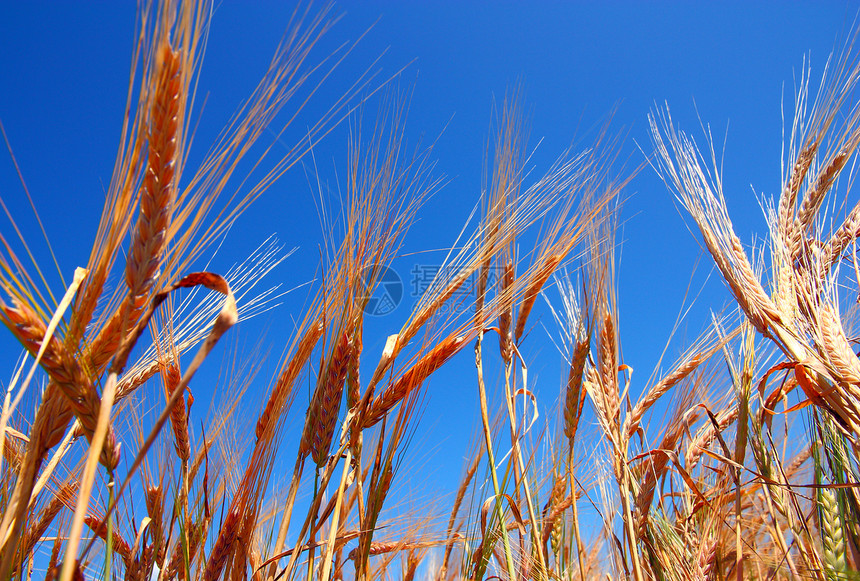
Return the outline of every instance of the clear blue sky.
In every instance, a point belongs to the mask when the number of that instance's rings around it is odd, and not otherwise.
[[[439,138],[434,157],[450,183],[428,202],[407,242],[410,250],[450,246],[479,195],[492,104],[514,83],[522,83],[531,123],[532,146],[543,140],[533,159],[536,176],[575,138],[590,143],[589,130],[618,105],[613,127],[628,134],[623,150],[634,168],[650,150],[646,117],[656,103],[669,102],[676,123],[699,137],[699,116],[725,144],[724,187],[738,236],[747,243],[766,232],[754,192],[773,197],[780,189],[781,101],[791,116],[795,81],[809,52],[814,79],[819,78],[828,55],[846,35],[860,7],[859,1],[807,2],[357,2],[338,4],[334,11],[346,13],[325,40],[318,55],[360,35],[379,19],[300,123],[312,122],[344,85],[385,51],[379,66],[388,75],[411,62],[402,77],[402,86],[415,85],[407,132],[410,140]],[[116,152],[134,32],[134,3],[6,3],[0,4],[0,118],[65,274],[86,262]],[[623,211],[619,286],[622,347],[625,361],[635,369],[633,393],[638,394],[661,352],[698,261],[692,288],[699,289],[711,267],[662,182],[647,167],[630,185]],[[198,91],[208,98],[193,150],[198,157],[262,74],[288,21],[290,9],[281,2],[244,2],[218,1]],[[271,284],[297,285],[313,277],[322,235],[311,190],[301,169],[296,167],[238,221],[215,265],[227,267],[275,232],[285,246],[300,249],[271,275]],[[446,453],[428,459],[430,482],[451,489],[478,417],[470,355],[455,361],[429,385],[421,434],[443,443]],[[253,345],[264,332],[267,346],[275,357],[289,338],[285,334],[304,294],[300,291],[265,319],[249,323],[234,334],[243,345]],[[562,372],[557,355],[538,327],[529,343],[534,385],[546,407],[554,403]],[[671,359],[707,324],[709,309],[719,310],[728,298],[714,274],[669,353]],[[20,222],[32,226],[32,218],[7,151],[0,152],[0,195]],[[346,132],[339,129],[314,151],[321,174],[333,182],[346,166]],[[395,312],[374,322],[364,346],[375,357],[386,335],[399,329],[412,304],[407,281],[405,300]],[[16,346],[3,336],[0,381],[10,376]],[[398,258],[394,265],[405,278],[416,261],[436,262],[434,255]],[[207,401],[205,380],[198,380],[195,395],[200,404]],[[4,217],[0,230],[5,237],[15,236]],[[543,308],[535,315],[551,327],[549,315]],[[267,366],[258,380],[265,386],[270,373]],[[221,350],[208,366],[220,366]]]

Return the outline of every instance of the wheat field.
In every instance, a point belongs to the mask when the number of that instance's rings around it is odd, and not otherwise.
[[[195,141],[205,91],[198,82],[213,10],[206,1],[147,2],[139,9],[124,123],[98,223],[81,264],[49,264],[29,252],[40,232],[11,225],[0,230],[0,317],[17,349],[0,413],[0,579],[431,579],[580,580],[855,579],[860,563],[860,365],[856,335],[860,206],[852,190],[860,127],[860,63],[851,35],[817,78],[805,63],[787,101],[780,191],[761,200],[768,234],[745,244],[726,202],[720,144],[707,127],[701,138],[674,122],[668,105],[656,106],[647,119],[651,141],[631,157],[611,115],[547,164],[532,155],[526,100],[520,85],[512,85],[494,105],[481,193],[456,238],[429,242],[443,257],[413,303],[389,315],[383,299],[395,262],[416,246],[409,236],[447,180],[436,165],[433,140],[408,143],[406,129],[412,89],[400,74],[358,73],[334,99],[327,86],[360,40],[319,56],[340,15],[330,6],[299,5],[259,84],[210,144]],[[730,297],[730,305],[713,305],[698,334],[661,358],[645,381],[624,360],[625,314],[619,300],[624,209],[634,178],[644,172],[658,176],[691,225],[692,237]],[[241,215],[288,174],[314,175],[316,147],[345,131],[336,202],[325,201],[320,183],[317,220],[324,226],[313,270],[267,285],[289,253],[270,239],[223,272],[214,257]],[[458,450],[420,436],[428,401],[439,382],[451,383],[475,405],[470,447]],[[555,408],[546,413],[532,363],[543,348],[564,367]],[[432,453],[465,459],[453,490],[418,490]],[[290,325],[278,324],[251,347],[232,338],[250,321],[267,321],[284,295],[274,284],[290,289]],[[209,410],[200,410],[198,385],[215,380],[218,394]],[[51,244],[62,245],[66,232],[46,232]],[[325,111],[306,124],[302,113]],[[50,285],[55,267],[65,282]]]

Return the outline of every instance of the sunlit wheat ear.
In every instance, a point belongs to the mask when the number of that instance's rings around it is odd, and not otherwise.
[[[164,491],[161,485],[148,486],[144,493],[145,506],[150,519],[150,525],[149,536],[151,540],[151,547],[154,552],[153,557],[158,563],[162,563],[165,547],[164,499]]]
[[[665,375],[647,388],[625,418],[623,433],[630,439],[639,429],[645,413],[661,398],[682,382],[723,347],[727,339],[717,341],[712,332],[707,332],[700,337],[681,357]]]
[[[465,345],[465,338],[461,336],[449,336],[436,345],[417,361],[404,373],[394,381],[373,400],[361,423],[364,428],[372,426],[379,422],[391,410],[408,396],[410,392],[420,386],[424,380],[436,371]]]
[[[283,294],[278,292],[278,284],[260,292],[254,292],[257,285],[288,257],[291,252],[283,254],[282,248],[274,238],[269,238],[243,261],[230,269],[224,277],[234,291],[239,308],[239,322],[259,316],[275,307]],[[195,289],[183,297],[180,303],[174,306],[170,328],[171,339],[180,356],[205,339],[211,329],[221,305],[217,296],[210,293],[203,295]],[[165,330],[161,329],[158,336],[134,362],[130,364],[126,372],[119,379],[116,398],[122,401],[162,369],[159,353],[160,343],[167,339]]]
[[[657,153],[657,171],[688,211],[697,224],[706,246],[738,303],[757,330],[765,336],[771,336],[771,328],[781,323],[781,314],[763,288],[733,229],[725,204],[719,175],[710,175],[703,167],[703,160],[694,142],[683,133],[675,130],[668,112],[649,116],[652,135]],[[716,155],[711,148],[712,161],[716,166]]]
[[[181,59],[165,39],[157,54],[154,76],[155,89],[149,115],[147,166],[144,172],[140,198],[140,211],[126,266],[125,281],[128,288],[128,295],[91,348],[90,355],[93,367],[99,371],[103,370],[123,339],[121,332],[132,329],[145,308],[161,265],[176,196],[174,175],[180,126],[180,91],[182,84],[180,69]]]
[[[837,179],[853,157],[860,142],[860,112],[851,98],[860,82],[860,65],[852,55],[853,40],[839,56],[831,56],[816,94],[810,105],[810,91],[809,84],[811,68],[807,62],[802,69],[801,80],[796,93],[791,132],[787,143],[789,170],[784,169],[783,188],[779,203],[779,234],[792,262],[803,261],[809,250],[809,242],[816,237],[816,231],[827,216],[821,216],[826,196],[834,189]],[[802,189],[803,194],[798,208],[797,201]],[[829,268],[830,264],[825,266],[825,273]]]
[[[41,360],[42,366],[67,400],[73,412],[78,418],[87,437],[91,438],[96,426],[100,405],[100,399],[91,381],[75,356],[66,352],[64,344],[53,336]],[[16,299],[14,308],[0,304],[0,309],[9,327],[26,348],[35,356],[45,335],[45,326],[42,320],[27,306]],[[111,470],[117,466],[119,449],[110,429],[101,458],[103,464]]]
[[[635,497],[635,524],[637,533],[645,537],[645,528],[648,523],[656,486],[659,481],[664,478],[671,466],[671,457],[688,429],[686,415],[689,409],[696,403],[695,399],[699,393],[695,386],[684,390],[667,416],[667,420],[663,428],[663,434],[658,445],[654,447],[654,451],[643,460],[645,464]]]
[[[195,570],[194,566],[195,558],[202,543],[204,532],[203,526],[199,523],[193,522],[189,524],[188,543],[187,548],[188,552],[189,568],[193,571]],[[166,579],[178,579],[181,581],[187,581],[185,573],[185,557],[181,546],[176,546],[166,569]]]
[[[190,445],[188,429],[188,416],[185,402],[185,398],[181,396],[179,401],[174,406],[171,412],[171,425],[174,435],[176,452],[180,459],[185,463],[189,462],[190,454]],[[174,360],[167,364],[163,373],[163,377],[165,388],[168,398],[178,388],[181,378],[181,373],[179,367],[178,361]]]
[[[572,442],[576,435],[585,400],[585,391],[583,387],[584,373],[590,350],[590,338],[586,337],[577,341],[574,347],[571,359],[565,393],[563,416],[565,436]]]
[[[685,452],[685,467],[688,472],[692,472],[701,460],[703,455],[708,449],[717,437],[717,431],[713,424],[709,423],[703,426],[694,434],[689,443]],[[727,429],[733,423],[737,420],[739,413],[738,405],[734,405],[716,415],[720,431]]]
[[[466,227],[441,266],[437,275],[422,296],[409,318],[383,355],[368,383],[368,389],[373,389],[382,379],[399,354],[432,319],[481,268],[485,264],[491,248],[501,249],[513,242],[522,232],[564,201],[579,199],[576,195],[585,178],[585,155],[574,156],[566,152],[546,174],[530,187],[505,210],[494,237],[484,236],[484,224],[467,236]],[[599,204],[583,204],[587,211],[570,225],[571,236],[578,235],[580,227],[589,222],[598,211]],[[510,305],[510,300],[519,298],[523,292],[524,283],[520,279],[502,301],[497,299],[495,317]],[[522,276],[531,276],[530,272]]]
[[[564,257],[560,254],[553,254],[547,258],[545,262],[539,265],[530,276],[525,288],[517,319],[514,335],[516,341],[520,340],[524,332],[526,323],[539,293],[545,284],[561,263]]]
[[[513,321],[513,301],[510,301],[510,306],[502,310],[499,316],[499,347],[502,358],[508,365],[512,360],[514,343],[513,345],[512,325]],[[514,284],[515,278],[515,268],[513,262],[511,261],[504,264],[503,269],[503,273],[499,285],[499,293],[504,297],[515,290]]]
[[[359,404],[361,392],[360,385],[360,360],[363,346],[362,327],[360,323],[353,333],[352,338],[351,347],[348,354],[346,385],[346,398],[348,410],[352,410]]]
[[[258,440],[270,439],[274,436],[276,425],[288,402],[292,400],[294,383],[310,357],[324,330],[322,323],[317,321],[311,321],[308,325],[299,329],[301,336],[296,346],[284,363],[264,409],[258,420],[255,433]]]
[[[29,554],[45,534],[60,512],[68,507],[73,505],[75,495],[77,491],[77,482],[72,482],[63,485],[44,507],[36,520],[34,525],[31,524],[22,543],[23,548],[22,553]]]
[[[115,530],[112,533],[112,543],[113,549],[122,559],[125,565],[126,569],[130,569],[132,565],[132,559],[131,548],[127,541]],[[100,518],[93,516],[88,516],[84,518],[86,526],[90,528],[93,533],[103,541],[107,543],[107,527]]]
[[[823,248],[823,259],[822,270],[829,271],[834,265],[838,263],[842,256],[852,243],[857,239],[860,234],[860,202],[852,209],[837,230],[833,233]]]
[[[180,74],[180,57],[166,41],[158,50],[156,66],[157,83],[150,113],[148,145],[148,163],[143,180],[137,229],[133,239],[124,277],[129,290],[129,318],[133,323],[137,318],[134,313],[139,312],[153,285],[155,276],[160,264],[175,199],[174,168],[177,152],[181,79]]]
[[[231,510],[225,517],[221,524],[219,533],[215,544],[211,549],[203,575],[204,581],[215,581],[220,578],[221,574],[233,547],[240,524],[241,516],[239,512]]]
[[[327,460],[332,439],[339,415],[351,349],[350,334],[344,330],[338,340],[334,350],[321,377],[322,385],[318,387],[311,402],[305,431],[300,448],[300,453],[305,454],[310,453],[316,464],[320,466]]]

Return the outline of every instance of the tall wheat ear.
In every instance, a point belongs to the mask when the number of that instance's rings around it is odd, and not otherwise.
[[[796,121],[796,130],[813,132],[800,140],[808,143],[793,164],[777,209],[770,212],[772,292],[767,292],[733,229],[726,206],[719,172],[705,169],[705,161],[691,138],[675,129],[667,111],[651,116],[651,127],[657,154],[657,169],[682,202],[698,226],[705,244],[742,311],[760,334],[773,341],[789,360],[797,363],[801,386],[812,401],[837,415],[853,439],[860,435],[860,362],[849,346],[838,310],[838,300],[835,282],[838,272],[823,281],[822,276],[831,266],[815,248],[825,247],[826,242],[804,239],[797,252],[791,249],[797,228],[807,232],[808,213],[821,204],[806,197],[797,217],[792,200],[809,169],[808,156],[814,161],[820,150],[816,145],[826,140],[833,123],[821,121],[808,127]],[[855,114],[848,117],[845,128],[836,136],[839,151],[854,150],[856,135],[860,130],[860,118]],[[825,112],[816,109],[814,116],[835,117],[845,97],[819,100],[822,106],[834,108]],[[858,70],[855,66],[848,75],[847,85],[838,87],[840,91],[854,90]],[[832,186],[833,180],[820,175],[813,178],[815,188]],[[713,145],[708,149],[711,166],[718,167]],[[830,171],[841,171],[840,166],[827,162]],[[817,190],[808,196],[824,195]],[[803,120],[804,112],[799,109],[797,114]]]

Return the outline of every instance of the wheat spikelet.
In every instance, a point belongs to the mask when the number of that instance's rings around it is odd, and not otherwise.
[[[31,441],[25,462],[34,462],[41,463],[44,453],[58,444],[62,439],[65,431],[74,416],[72,409],[68,401],[62,394],[55,381],[50,380],[43,394],[30,435]]]
[[[100,405],[100,400],[92,383],[77,359],[66,351],[62,343],[55,336],[51,338],[41,360],[41,364],[68,402],[71,409],[78,418],[85,435],[91,440],[96,426]],[[38,352],[45,334],[46,328],[43,321],[25,304],[15,299],[15,308],[0,303],[0,310],[9,327],[28,351],[35,356]],[[118,462],[119,450],[111,427],[109,428],[100,460],[108,469],[113,470]],[[41,429],[51,432],[50,436],[56,437],[58,425],[46,417],[46,424]],[[53,429],[47,430],[49,422]]]
[[[853,148],[847,143],[842,149],[833,156],[819,173],[814,184],[806,193],[797,214],[798,228],[794,232],[795,239],[792,244],[792,257],[796,258],[800,255],[801,245],[801,239],[805,232],[811,228],[824,197],[838,175],[842,171],[850,156]]]
[[[398,403],[407,397],[407,395],[460,350],[465,343],[465,337],[452,335],[441,341],[374,399],[361,423],[363,429],[377,424]]]
[[[397,337],[390,359],[394,358],[399,352],[415,335],[418,331],[438,310],[442,305],[446,303],[471,276],[477,268],[477,263],[471,263],[460,269],[457,273],[440,292],[423,306]],[[378,371],[373,375],[377,376]]]
[[[846,549],[842,518],[839,508],[836,493],[831,489],[824,487],[819,489],[818,497],[819,501],[821,529],[824,552],[823,557],[823,563],[828,576],[839,579],[847,572]]]
[[[178,579],[181,581],[187,581],[185,574],[186,573],[184,551],[180,540],[176,545],[166,570],[166,579]],[[187,550],[189,567],[193,563],[200,545],[203,538],[203,528],[202,523],[190,522],[188,532],[188,541]]]
[[[542,532],[542,542],[545,544],[560,531],[561,527],[556,526],[559,519],[567,509],[571,507],[574,501],[572,495],[559,499],[552,504],[552,508],[549,512],[544,521],[544,528]]]
[[[2,452],[3,458],[8,462],[10,467],[16,472],[20,470],[24,457],[24,450],[20,443],[16,442],[9,438],[3,439],[3,447]]]
[[[831,306],[821,304],[818,309],[819,326],[817,330],[820,334],[821,339],[820,343],[828,359],[833,366],[840,381],[853,384],[860,384],[860,362],[850,346],[839,319]]]
[[[503,309],[499,316],[499,339],[500,353],[505,363],[508,364],[512,361],[513,349],[512,329],[511,329],[513,314],[513,304],[511,303],[508,307]],[[501,279],[499,292],[503,295],[512,292],[515,278],[514,267],[513,262],[510,261],[504,265],[504,271]]]
[[[697,353],[693,357],[677,366],[674,370],[665,376],[643,395],[625,419],[626,426],[626,437],[630,438],[638,429],[644,415],[651,406],[674,386],[685,379],[691,373],[697,369],[703,360],[704,353]]]
[[[756,318],[764,319],[761,324],[765,330],[764,335],[769,335],[767,329],[773,325],[781,323],[781,314],[763,288],[750,263],[736,235],[730,231],[730,256],[729,260],[738,275],[739,289],[742,296],[757,312]]]
[[[127,569],[131,567],[132,560],[131,549],[129,545],[122,537],[119,532],[114,529],[112,533],[113,550],[122,557]],[[84,517],[84,522],[102,541],[107,542],[107,526],[101,519],[91,515]]]
[[[303,444],[310,453],[317,465],[321,466],[328,458],[329,449],[339,415],[344,385],[350,356],[351,344],[349,333],[343,332],[328,363],[326,374],[322,388],[317,390],[315,401],[311,403],[311,407],[306,425],[310,427],[309,438]]]
[[[616,425],[620,412],[620,407],[618,383],[618,359],[615,326],[612,314],[607,308],[603,318],[603,324],[600,331],[599,353],[599,374],[602,397],[605,402],[605,412],[612,425]]]
[[[713,577],[714,568],[716,564],[717,548],[717,536],[714,534],[706,534],[705,540],[699,543],[697,559],[696,563],[697,567],[698,581],[707,581]]]
[[[837,230],[832,235],[824,247],[823,254],[824,258],[821,271],[826,272],[839,261],[843,253],[850,243],[855,240],[860,232],[860,203],[857,203]]]
[[[346,380],[347,384],[347,403],[348,409],[352,410],[360,401],[360,358],[363,345],[361,326],[359,326],[353,334],[351,344],[348,355]]]
[[[324,329],[321,322],[313,322],[304,332],[295,352],[284,366],[279,376],[275,386],[260,417],[257,422],[255,432],[257,439],[261,440],[267,434],[273,435],[276,421],[280,416],[282,409],[292,393],[292,387],[301,370],[309,358],[316,344],[322,335]]]
[[[713,441],[716,437],[716,431],[713,424],[708,424],[705,428],[698,433],[691,441],[685,454],[685,467],[688,472],[692,472],[693,468],[698,464],[704,451]],[[737,419],[739,412],[739,407],[735,405],[718,415],[718,419],[720,431],[724,430],[733,422]]]
[[[456,538],[437,541],[383,541],[371,543],[367,553],[371,556],[385,554],[397,551],[423,549],[447,545],[457,540]],[[359,553],[358,547],[349,552],[347,560],[355,560]]]
[[[63,509],[73,502],[73,498],[77,488],[77,483],[73,482],[63,486],[44,508],[35,524],[29,527],[22,545],[23,547],[22,554],[26,555],[30,553],[59,513]]]
[[[548,257],[543,264],[534,270],[524,288],[523,296],[520,306],[515,328],[514,337],[518,343],[523,333],[528,317],[533,307],[538,295],[546,282],[564,258],[564,255],[559,252]]]
[[[601,385],[601,381],[598,374],[593,365],[587,364],[584,371],[582,384],[584,389],[593,403],[598,421],[605,434],[609,438],[614,442],[614,437],[612,427],[612,410],[606,399],[606,395]]]
[[[220,531],[208,559],[203,575],[204,581],[217,581],[220,577],[228,558],[232,551],[233,545],[237,537],[241,518],[240,512],[236,510],[230,510],[221,525]]]
[[[759,332],[770,337],[770,328],[781,321],[780,313],[762,287],[734,231],[727,211],[719,177],[714,179],[702,166],[700,154],[694,142],[684,134],[674,129],[668,111],[659,119],[653,115],[649,116],[652,135],[659,157],[660,166],[658,170],[666,183],[677,192],[679,198],[697,224],[706,246],[741,308]],[[663,137],[663,132],[667,134],[668,144]],[[715,157],[712,143],[711,156]]]
[[[185,401],[181,396],[171,410],[171,424],[174,435],[174,443],[177,454],[183,463],[187,463],[190,457],[190,445],[188,429],[188,419]],[[168,398],[177,388],[181,380],[181,373],[177,361],[173,361],[167,365],[164,371],[164,381]]]
[[[141,192],[138,222],[126,264],[125,279],[129,292],[121,307],[111,317],[88,351],[90,363],[99,375],[103,371],[123,340],[121,333],[132,329],[145,308],[157,275],[168,234],[175,197],[174,169],[177,153],[181,80],[181,59],[165,39],[159,50],[154,74],[156,86],[152,99],[149,115],[148,154]]]
[[[801,151],[792,168],[791,174],[779,200],[779,209],[778,224],[780,237],[785,247],[793,254],[792,242],[794,238],[795,225],[794,212],[798,193],[818,149],[819,144],[818,140],[811,140]]]
[[[689,407],[692,390],[684,396],[674,415],[668,423],[660,443],[647,460],[635,497],[636,520],[635,529],[639,535],[645,536],[652,503],[657,482],[664,477],[669,464],[670,456],[666,451],[675,450],[687,429],[687,423],[684,416],[684,410]]]
[[[129,291],[130,312],[128,320],[134,324],[152,287],[166,239],[175,194],[174,165],[177,153],[177,141],[179,128],[180,78],[180,57],[165,40],[159,51],[157,66],[157,83],[150,113],[148,147],[148,166],[145,172],[142,189],[138,222],[126,267],[125,278]]]
[[[151,546],[156,560],[159,564],[163,563],[165,549],[164,544],[164,514],[163,510],[164,504],[164,493],[161,485],[156,485],[147,487],[145,495],[145,503],[150,520],[150,534],[153,541]]]
[[[590,347],[590,340],[587,336],[585,339],[576,341],[571,359],[564,405],[564,434],[572,444],[575,437],[584,402],[583,377]]]

